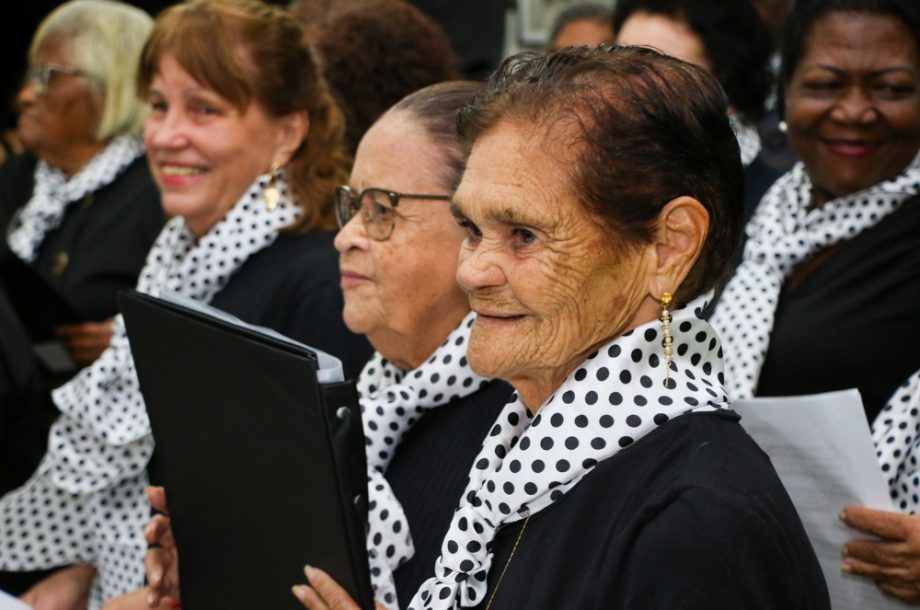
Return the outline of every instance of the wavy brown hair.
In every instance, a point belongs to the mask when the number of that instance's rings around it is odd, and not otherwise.
[[[281,8],[255,0],[193,0],[169,7],[157,17],[153,31],[143,50],[139,74],[139,90],[145,97],[162,56],[168,52],[198,82],[211,89],[243,111],[253,102],[258,103],[270,117],[279,118],[304,109],[309,114],[309,133],[286,166],[286,175],[291,189],[303,212],[288,230],[304,232],[312,228],[331,229],[335,227],[333,201],[335,185],[347,182],[351,161],[344,144],[344,118],[327,87],[314,52],[307,42],[301,25]]]

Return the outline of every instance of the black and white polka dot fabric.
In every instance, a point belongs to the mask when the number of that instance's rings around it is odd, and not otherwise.
[[[818,209],[811,206],[811,184],[803,165],[799,163],[777,181],[766,194],[746,228],[747,238],[743,259],[722,295],[710,321],[723,340],[729,393],[733,400],[753,397],[768,347],[776,309],[782,285],[795,266],[819,251],[840,241],[853,238],[899,208],[902,202],[920,192],[920,154],[900,176],[857,193],[829,201]]]
[[[13,217],[7,237],[9,249],[25,262],[33,262],[46,234],[59,226],[68,205],[81,200],[84,196],[112,183],[132,162],[144,153],[143,145],[138,138],[127,136],[115,137],[102,151],[95,155],[85,167],[68,180],[64,173],[41,160],[37,163],[34,173],[34,185],[31,200]]]
[[[748,167],[760,153],[762,146],[761,139],[756,126],[744,120],[740,117],[736,115],[730,115],[730,121],[733,128],[739,145],[741,161],[744,167]]]
[[[411,601],[410,610],[442,610],[477,606],[486,598],[486,580],[492,564],[491,543],[498,528],[538,512],[560,499],[600,462],[616,454],[669,420],[689,412],[708,411],[726,408],[720,344],[714,329],[698,317],[707,300],[701,298],[671,313],[675,351],[669,383],[666,387],[660,323],[655,321],[641,326],[605,344],[578,367],[532,417],[516,395],[500,414],[475,460],[461,503],[454,515],[435,566],[435,575],[424,583]]]
[[[144,585],[143,558],[146,548],[142,530],[151,513],[143,490],[147,484],[146,467],[154,446],[122,318],[116,317],[110,346],[96,362],[52,394],[61,415],[51,429],[48,450],[35,474],[24,486],[0,499],[0,570],[34,570],[77,562],[95,564],[98,575],[93,587],[90,609],[98,608],[105,599]],[[273,243],[280,229],[294,221],[300,211],[283,184],[278,206],[269,213],[261,197],[266,177],[260,178],[234,207],[207,234],[196,240],[180,216],[168,222],[152,247],[138,281],[137,290],[154,295],[167,291],[208,303],[248,257]]]
[[[920,513],[920,468],[917,463],[920,458],[920,371],[917,371],[897,390],[876,418],[872,426],[873,438],[879,463],[889,485],[890,493],[895,507],[911,514]]]
[[[392,572],[414,554],[414,547],[405,514],[384,476],[398,445],[425,411],[456,401],[480,389],[488,380],[472,372],[466,357],[468,338],[476,314],[470,313],[427,360],[414,370],[405,373],[376,352],[364,368],[358,380],[358,389],[365,433],[368,468],[369,509],[367,546],[375,597],[392,610],[398,607]]]

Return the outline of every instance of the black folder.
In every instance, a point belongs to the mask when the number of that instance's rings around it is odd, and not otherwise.
[[[156,446],[151,468],[166,490],[179,558],[182,603],[185,610],[303,608],[290,591],[292,585],[305,582],[302,566],[309,564],[327,570],[365,610],[374,610],[366,551],[367,486],[363,431],[353,382],[319,382],[328,373],[316,351],[265,329],[249,326],[215,310],[129,291],[118,295]]]

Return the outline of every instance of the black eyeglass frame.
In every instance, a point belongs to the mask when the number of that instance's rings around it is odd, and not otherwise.
[[[47,91],[54,73],[58,73],[79,76],[89,78],[90,74],[83,70],[78,68],[49,63],[40,63],[29,67],[26,73],[26,81],[31,84],[36,94],[41,95]]]
[[[369,187],[357,194],[349,185],[340,185],[335,188],[335,214],[338,225],[341,229],[362,209],[365,196],[370,193],[378,193],[384,195],[389,203],[391,209],[395,211],[401,199],[445,201],[452,201],[452,196],[448,195],[416,194],[401,193],[380,187]],[[369,236],[376,241],[386,241],[390,236],[395,226],[395,217],[387,223],[373,225],[380,228],[375,230],[370,227],[367,214],[362,214],[362,221]]]

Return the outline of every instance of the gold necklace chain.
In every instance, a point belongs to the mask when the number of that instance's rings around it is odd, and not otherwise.
[[[510,554],[506,562],[487,603],[485,610],[490,610],[492,606],[495,597],[500,587],[511,562],[518,548],[530,518],[529,515],[524,521],[516,539]]]

